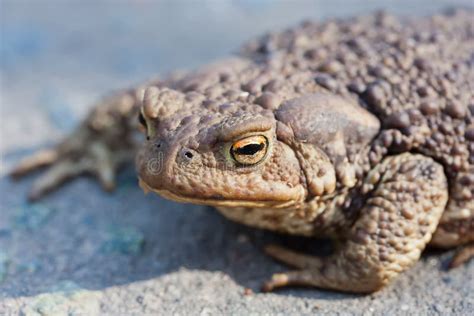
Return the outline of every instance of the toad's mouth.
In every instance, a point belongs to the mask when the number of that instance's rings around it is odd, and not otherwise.
[[[139,177],[139,185],[145,193],[153,192],[167,199],[178,202],[185,203],[189,203],[201,205],[207,205],[219,207],[240,207],[263,208],[286,208],[297,205],[297,201],[292,200],[286,201],[259,201],[243,200],[221,199],[217,199],[207,198],[203,199],[181,195],[175,193],[171,191],[164,189],[155,189],[151,187],[144,181]]]

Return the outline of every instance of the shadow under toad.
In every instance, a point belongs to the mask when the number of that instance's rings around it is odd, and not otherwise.
[[[258,292],[262,283],[274,273],[291,269],[280,264],[265,255],[262,250],[265,245],[272,243],[280,244],[301,252],[325,255],[331,252],[331,244],[326,241],[283,235],[244,226],[227,220],[211,207],[180,204],[165,200],[153,194],[145,196],[137,184],[132,166],[119,174],[117,190],[111,194],[104,193],[93,180],[85,178],[74,180],[35,204],[25,203],[25,197],[35,175],[15,183],[4,176],[0,182],[0,192],[3,192],[0,216],[0,252],[3,252],[3,281],[0,285],[0,295],[4,297],[30,296],[42,293],[66,280],[79,284],[82,288],[98,290],[163,276],[181,268],[224,272],[242,286]],[[314,289],[291,288],[277,291],[280,295],[330,299],[354,298],[354,295]],[[2,276],[0,263],[0,281]]]

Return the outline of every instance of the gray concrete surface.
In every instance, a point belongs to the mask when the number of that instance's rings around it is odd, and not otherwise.
[[[319,253],[328,251],[328,243],[299,238],[291,238],[249,228],[227,221],[210,208],[178,204],[153,196],[145,196],[137,186],[132,166],[120,174],[118,190],[112,194],[103,193],[95,182],[83,178],[73,182],[36,204],[27,204],[24,197],[35,176],[14,183],[5,176],[9,168],[20,158],[38,148],[52,144],[74,127],[95,99],[107,92],[173,69],[194,67],[230,53],[245,40],[272,28],[281,29],[305,18],[319,19],[357,14],[384,8],[397,14],[427,15],[450,5],[473,5],[472,1],[275,1],[265,0],[148,2],[144,1],[10,1],[0,0],[1,101],[0,124],[0,315],[92,315],[96,314],[119,315],[166,314],[187,315],[251,314],[396,315],[469,315],[474,309],[474,262],[453,271],[446,271],[445,266],[452,253],[429,251],[417,265],[381,292],[366,296],[350,295],[315,289],[288,289],[270,294],[258,293],[259,284],[273,272],[286,269],[263,255],[261,249],[266,243],[277,242],[302,250]]]

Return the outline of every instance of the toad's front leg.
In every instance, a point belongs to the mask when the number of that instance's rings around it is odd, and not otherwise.
[[[296,285],[313,286],[350,292],[365,293],[376,291],[388,283],[396,276],[416,263],[435,230],[448,198],[447,182],[441,166],[430,158],[412,154],[403,154],[387,158],[369,173],[364,189],[369,194],[365,204],[361,209],[359,217],[348,231],[343,244],[333,255],[327,258],[319,258],[295,253],[277,246],[269,246],[266,251],[275,258],[299,269],[276,275],[264,285],[264,290],[269,291],[281,286]]]
[[[12,170],[11,175],[16,178],[23,176],[46,166],[47,171],[34,183],[29,196],[30,200],[38,199],[67,180],[83,174],[92,174],[98,179],[106,190],[111,190],[115,187],[114,179],[117,168],[124,163],[133,161],[137,145],[133,136],[138,129],[138,116],[141,99],[139,93],[139,89],[135,90],[131,89],[114,94],[98,102],[80,126],[60,143],[53,148],[42,150],[23,160]]]

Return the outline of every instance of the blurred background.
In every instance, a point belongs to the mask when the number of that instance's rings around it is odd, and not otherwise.
[[[287,291],[298,300],[276,295],[263,296],[253,302],[243,302],[239,293],[245,287],[257,288],[260,281],[273,271],[284,269],[260,253],[260,246],[278,237],[228,222],[207,208],[180,205],[144,195],[136,186],[132,167],[120,177],[122,183],[113,195],[104,194],[93,181],[81,178],[37,204],[27,204],[24,198],[33,178],[14,183],[4,176],[10,166],[20,158],[36,149],[53,144],[74,128],[97,98],[116,89],[127,87],[172,70],[196,67],[236,51],[243,42],[270,30],[280,30],[306,19],[320,20],[365,14],[382,9],[398,15],[424,16],[455,6],[474,7],[473,0],[323,0],[313,1],[269,0],[157,1],[135,0],[94,1],[26,0],[0,0],[0,181],[0,315],[11,299],[35,306],[36,302],[18,298],[49,292],[57,288],[113,291],[116,286],[124,286],[114,304],[138,304],[130,286],[142,281],[153,282],[137,286],[138,292],[155,287],[164,291],[154,295],[154,300],[163,306],[184,306],[181,312],[186,313],[186,306],[199,310],[213,294],[221,295],[227,290],[233,293],[220,298],[218,313],[225,306],[235,306],[230,311],[282,311],[291,304],[298,311],[311,312],[316,301],[327,310],[398,311],[400,300],[406,302],[407,310],[421,306],[430,312],[456,305],[459,311],[472,310],[473,300],[460,302],[455,297],[474,293],[473,285],[467,288],[461,271],[453,276],[439,276],[439,262],[432,258],[399,282],[398,286],[382,294],[379,306],[370,299],[358,300],[351,296],[315,290],[309,293]],[[195,292],[185,292],[185,288],[205,292],[204,298],[192,298]],[[409,281],[415,276],[425,275],[425,281]],[[201,271],[222,271],[224,274],[207,274]],[[331,299],[347,299],[334,305]],[[192,272],[179,270],[183,266]]]
[[[53,141],[66,132],[80,119],[97,98],[115,89],[122,88],[147,79],[151,76],[179,68],[195,67],[233,52],[245,41],[270,30],[282,29],[306,19],[320,19],[362,14],[382,9],[397,14],[428,15],[450,6],[464,6],[473,5],[473,0],[332,0],[328,1],[266,0],[186,0],[164,1],[130,0],[87,1],[35,0],[0,0],[1,18],[1,42],[0,49],[2,121],[0,125],[1,152]]]

